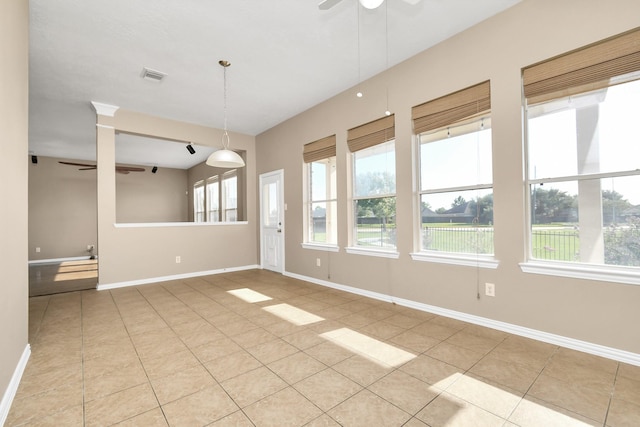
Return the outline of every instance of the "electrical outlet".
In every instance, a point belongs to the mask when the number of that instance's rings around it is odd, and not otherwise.
[[[485,295],[488,296],[495,297],[495,285],[496,284],[487,282],[486,284],[485,282]]]
[[[36,253],[40,253],[41,249],[40,247],[36,247],[35,250]]]
[[[176,259],[176,263],[181,263],[181,256],[176,256],[175,261]]]
[[[322,259],[318,258],[317,257],[316,262],[317,267],[320,267],[321,265],[321,260]]]

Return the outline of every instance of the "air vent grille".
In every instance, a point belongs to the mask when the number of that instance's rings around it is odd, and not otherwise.
[[[161,82],[167,75],[166,73],[152,69],[144,67],[140,76],[144,79],[157,82]]]

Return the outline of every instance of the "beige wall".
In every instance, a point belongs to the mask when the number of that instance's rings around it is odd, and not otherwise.
[[[115,143],[115,130],[137,134],[191,142],[201,145],[217,145],[221,140],[222,130],[148,116],[143,114],[119,109],[113,118],[98,115],[97,133],[98,189],[98,247],[100,255],[99,285],[107,285],[167,276],[253,265],[258,264],[256,227],[253,219],[256,218],[255,137],[231,133],[232,148],[246,150],[247,198],[247,208],[248,223],[228,225],[184,224],[165,226],[118,227],[114,224],[116,218],[114,173]],[[181,256],[181,264],[175,262],[176,256]]]
[[[640,310],[636,309],[640,296],[640,286],[521,273],[518,263],[525,261],[526,229],[523,175],[521,68],[528,65],[639,26],[640,2],[633,0],[602,1],[598,0],[526,0],[514,7],[362,84],[365,97],[357,99],[352,91],[345,92],[256,137],[258,174],[278,169],[285,169],[286,235],[286,271],[376,292],[632,352],[640,353]],[[491,79],[495,221],[495,255],[500,264],[496,270],[412,261],[409,254],[414,251],[413,225],[415,196],[413,192],[414,154],[410,107],[483,81]],[[398,260],[346,254],[344,248],[348,243],[348,155],[345,130],[383,116],[387,83],[390,109],[396,114],[396,135],[398,249],[400,256]],[[302,249],[303,231],[302,145],[335,133],[337,138],[339,254]],[[496,284],[496,297],[476,299],[477,286],[488,281]],[[316,267],[316,258],[321,258],[322,267]]]
[[[5,0],[0,3],[0,89],[0,158],[2,162],[0,169],[0,199],[2,203],[0,210],[0,269],[2,273],[0,283],[0,400],[4,395],[21,356],[27,345],[28,317],[27,222],[27,185],[28,175],[27,164],[28,142],[28,0]]]
[[[28,158],[29,181],[29,260],[36,260],[60,258],[88,256],[87,245],[97,243],[96,175],[96,171],[78,171],[76,167],[58,164],[58,161],[79,162],[76,160],[38,156],[38,164],[33,164]],[[36,247],[40,247],[40,252],[36,253]]]
[[[146,172],[132,172],[128,174],[115,173],[116,183],[116,222],[121,223],[179,222],[189,221],[188,212],[190,201],[187,193],[188,187],[188,170],[169,168],[159,168],[155,174],[151,173],[151,167],[144,167]]]
[[[29,179],[29,260],[41,260],[88,256],[87,245],[97,245],[97,176],[95,171],[79,171],[77,167],[59,164],[58,161],[83,162],[75,159],[64,159],[38,156],[38,163],[34,165],[28,157]],[[115,174],[116,188],[116,218],[118,223],[177,222],[188,221],[187,170],[162,168],[154,175],[147,166],[146,172],[135,172],[128,174]],[[40,253],[36,252],[36,247],[40,247]]]

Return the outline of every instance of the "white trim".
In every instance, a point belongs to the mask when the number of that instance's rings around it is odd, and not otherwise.
[[[500,262],[491,256],[479,255],[478,256],[465,254],[445,253],[416,252],[409,254],[414,261],[439,263],[475,267],[491,269],[497,269]]]
[[[164,227],[191,227],[195,226],[199,227],[206,226],[217,226],[240,225],[248,225],[249,221],[230,221],[228,222],[168,222],[146,223],[114,223],[114,228],[141,228]]]
[[[521,270],[526,273],[539,274],[581,279],[612,282],[636,285],[640,285],[640,270],[634,268],[614,266],[579,264],[573,264],[557,262],[543,262],[527,261],[529,262],[519,263]]]
[[[575,339],[487,318],[404,299],[362,289],[338,284],[315,278],[287,272],[283,275],[301,280],[375,299],[388,302],[415,309],[506,332],[512,334],[521,336],[556,345],[638,366],[640,366],[640,354]]]
[[[313,243],[301,243],[301,246],[305,249],[317,250],[331,252],[339,252],[340,248],[336,245],[327,244]]]
[[[106,116],[110,117],[114,117],[115,113],[119,108],[118,106],[111,105],[98,102],[94,101],[90,101],[94,109],[98,115]]]
[[[98,284],[96,289],[99,291],[107,290],[153,283],[190,278],[211,275],[247,270],[256,269],[260,269],[260,266],[256,265],[246,265],[248,266],[230,267],[213,270],[195,272],[166,276],[129,281],[112,283],[110,284]]]
[[[97,125],[96,123],[96,127],[99,128],[109,129],[114,130],[115,128],[114,126],[101,124],[98,123]]]
[[[61,262],[74,261],[85,260],[89,260],[92,258],[89,256],[83,256],[79,257],[71,257],[61,258],[47,259],[33,260],[29,260],[28,263],[29,265],[40,264],[57,263]],[[97,256],[94,257],[97,259]]]
[[[367,248],[361,247],[346,247],[345,249],[348,254],[354,254],[359,255],[381,257],[385,258],[398,259],[399,257],[399,252],[390,250],[378,249]]]
[[[30,344],[27,344],[20,358],[5,392],[0,403],[0,426],[3,426],[8,416],[12,404],[18,389],[22,377],[31,353]]]

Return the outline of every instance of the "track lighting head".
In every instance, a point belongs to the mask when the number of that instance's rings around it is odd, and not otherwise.
[[[158,169],[158,168],[157,166],[154,166],[151,171],[154,175],[157,171]]]
[[[196,152],[192,145],[189,143],[186,147],[186,148],[189,152],[189,153],[193,155]]]

